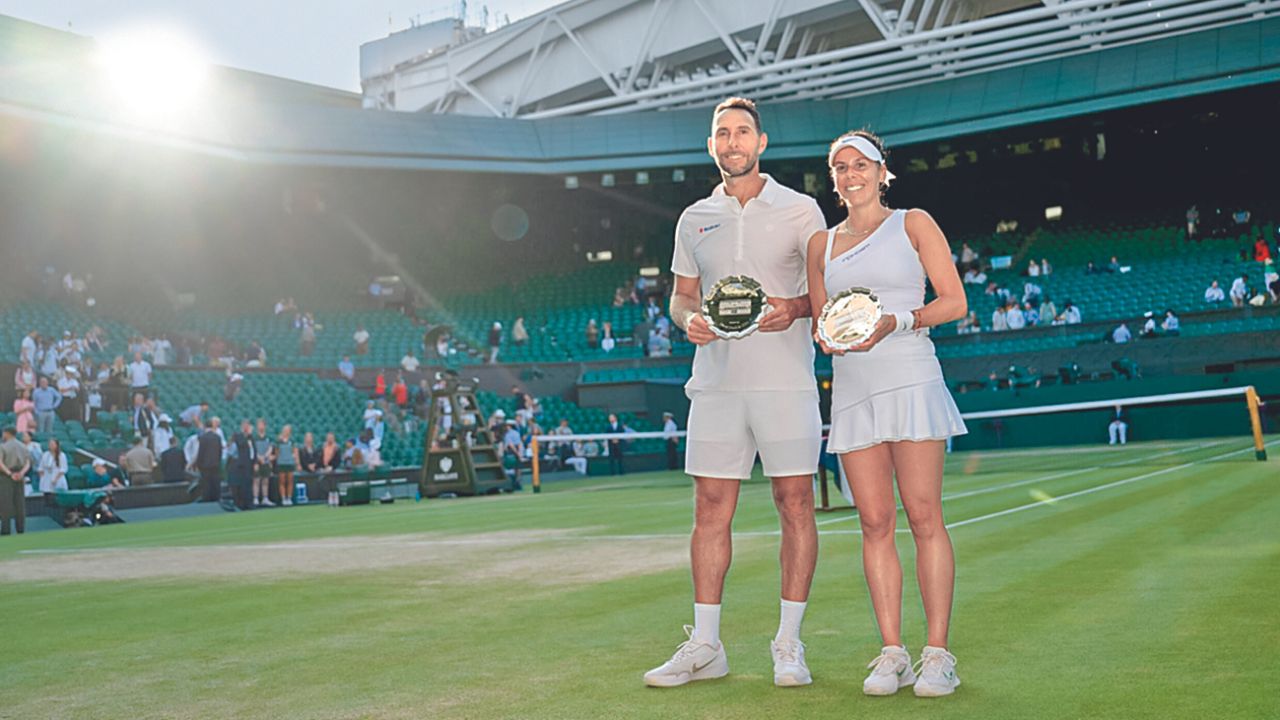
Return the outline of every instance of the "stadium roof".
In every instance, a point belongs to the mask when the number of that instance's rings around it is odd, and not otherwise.
[[[157,127],[119,116],[99,88],[91,64],[91,40],[0,16],[0,114],[255,162],[303,165],[546,173],[622,170],[704,163],[708,116],[705,108],[527,119],[360,110],[357,95],[239,71],[222,70],[211,102],[179,124]],[[1059,57],[1020,64],[998,53],[988,67],[964,69],[919,83],[905,83],[854,96],[767,102],[761,107],[773,157],[818,157],[831,137],[852,127],[871,127],[893,144],[918,142],[1280,80],[1280,0],[1245,3],[1203,0],[1177,4],[1198,9],[1197,23],[1154,38],[1104,41]],[[747,94],[773,100],[768,86]],[[929,61],[945,66],[946,59],[932,56]]]

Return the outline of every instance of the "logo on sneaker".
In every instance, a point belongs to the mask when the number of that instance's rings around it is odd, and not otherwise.
[[[898,670],[896,674],[900,677],[903,676],[906,671],[906,667]]]
[[[699,672],[707,667],[714,662],[714,659],[707,662],[700,666],[695,663],[692,669],[691,674]]]

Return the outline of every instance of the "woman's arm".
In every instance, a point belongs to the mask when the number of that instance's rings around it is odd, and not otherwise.
[[[967,299],[955,265],[951,261],[951,251],[941,230],[931,216],[923,210],[913,209],[906,214],[905,229],[918,254],[936,295],[935,299],[924,307],[914,311],[917,328],[937,326],[963,317],[968,313]]]

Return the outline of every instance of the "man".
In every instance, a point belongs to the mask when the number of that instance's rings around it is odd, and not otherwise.
[[[353,335],[353,339],[355,343],[355,354],[360,355],[364,355],[368,354],[369,348],[370,333],[365,329],[363,325],[358,325],[358,329]]]
[[[413,351],[410,348],[402,358],[400,364],[402,369],[406,372],[412,373],[417,371],[420,366],[420,362],[416,357]]]
[[[228,459],[228,482],[231,487],[236,506],[241,509],[249,509],[248,493],[255,482],[254,471],[257,464],[257,457],[252,436],[252,426],[247,419],[241,422],[239,430],[231,437]]]
[[[133,397],[132,422],[134,433],[139,436],[145,438],[150,436],[152,430],[156,423],[157,419],[151,412],[146,403],[143,393],[135,393]]]
[[[1234,307],[1243,307],[1247,296],[1247,275],[1243,274],[1234,280],[1229,292],[1229,296]]]
[[[1132,338],[1131,332],[1125,322],[1121,322],[1112,332],[1112,343],[1121,344],[1129,342]]]
[[[222,459],[223,442],[217,430],[215,417],[208,427],[199,435],[197,455],[194,463],[200,475],[200,481],[202,488],[202,499],[206,502],[218,502],[221,497],[222,471],[221,463]]]
[[[16,429],[12,427],[4,427],[0,444],[0,536],[10,535],[10,518],[13,519],[14,529],[17,534],[25,534],[25,516],[24,479],[30,469],[30,452],[17,438]]]
[[[193,405],[188,407],[181,412],[179,416],[179,421],[183,426],[194,427],[200,424],[204,415],[208,412],[209,406],[208,402],[202,402],[197,405]]]
[[[343,358],[338,365],[338,369],[341,375],[346,381],[351,382],[354,380],[355,367],[351,360],[350,356],[343,356]]]
[[[666,448],[668,469],[673,471],[677,469],[679,461],[678,452],[679,438],[674,435],[678,430],[672,412],[663,412],[663,432],[667,433],[666,444]]]
[[[187,480],[185,471],[187,464],[183,449],[179,446],[177,437],[170,434],[169,439],[169,447],[162,452],[159,459],[162,482],[167,483],[183,482]]]
[[[645,674],[646,685],[669,687],[728,674],[727,656],[719,638],[720,598],[731,557],[731,526],[741,481],[749,478],[757,451],[771,481],[782,530],[782,591],[780,628],[771,647],[776,685],[803,685],[812,682],[798,635],[818,553],[811,481],[818,464],[821,428],[807,296],[806,251],[809,238],[826,224],[815,200],[782,186],[759,171],[758,158],[769,144],[753,102],[732,97],[716,107],[707,147],[724,180],[711,195],[686,209],[677,224],[672,268],[676,280],[669,315],[697,347],[687,393],[691,400],[686,447],[686,472],[694,477],[696,510],[691,543],[695,625],[690,638],[667,663]],[[760,281],[771,306],[756,332],[740,340],[725,341],[713,333],[701,313],[702,296],[720,279],[742,273]]]
[[[134,439],[132,448],[124,455],[124,469],[128,476],[131,486],[142,486],[152,484],[152,475],[156,465],[156,459],[153,453],[146,445],[142,437],[138,436]]]
[[[134,361],[128,365],[131,390],[136,393],[141,393],[145,394],[148,391],[153,371],[152,365],[144,360],[141,352],[134,352]]]
[[[49,386],[49,379],[43,376],[38,379],[38,386],[32,395],[37,424],[37,432],[43,435],[52,434],[57,408],[61,405],[62,396],[58,391]]]
[[[1122,405],[1115,405],[1113,418],[1108,428],[1109,432],[1109,444],[1115,446],[1117,442],[1121,445],[1127,444],[1127,437],[1128,417]]]
[[[620,438],[612,438],[607,441],[610,470],[611,474],[626,475],[624,463],[625,447],[626,441]],[[616,414],[610,413],[608,417],[608,424],[603,432],[614,434],[626,433],[628,429],[619,419]]]
[[[511,471],[515,487],[519,489],[520,464],[524,455],[524,444],[515,419],[507,419],[504,424],[504,428],[502,444],[503,463],[505,468]]]

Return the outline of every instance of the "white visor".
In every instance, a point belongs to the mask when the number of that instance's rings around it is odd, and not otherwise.
[[[829,166],[833,164],[836,154],[845,147],[851,147],[857,150],[868,159],[874,162],[884,164],[884,157],[877,147],[864,137],[859,135],[851,135],[840,139],[829,152],[828,161]],[[886,168],[885,185],[889,185],[897,177]]]

